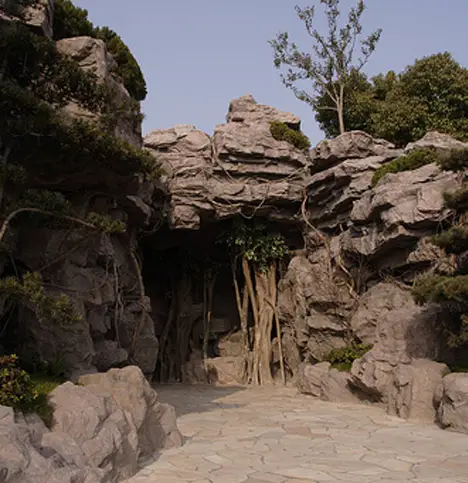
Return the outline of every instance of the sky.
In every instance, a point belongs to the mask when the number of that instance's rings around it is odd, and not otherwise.
[[[310,41],[303,24],[297,17],[294,6],[313,5],[317,0],[259,0],[95,0],[74,0],[75,4],[88,10],[90,20],[98,26],[107,25],[118,33],[130,48],[140,64],[148,84],[148,95],[142,107],[146,117],[143,127],[145,133],[155,129],[168,128],[176,124],[192,124],[211,135],[217,124],[224,123],[230,100],[251,93],[257,102],[296,114],[302,119],[302,128],[314,145],[323,138],[310,107],[297,99],[281,82],[278,70],[274,68],[272,50],[268,43],[279,31],[287,31],[304,51],[310,50]],[[467,31],[468,0],[366,0],[368,8],[363,17],[364,34],[378,28],[383,28],[382,38],[365,71],[369,76],[392,69],[399,72],[418,58],[439,52],[448,51],[464,66],[468,66]],[[341,4],[345,11],[355,0],[341,0]],[[316,26],[323,29],[325,23],[320,19]]]

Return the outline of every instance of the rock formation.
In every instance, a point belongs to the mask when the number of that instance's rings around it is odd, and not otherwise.
[[[297,117],[257,103],[252,96],[248,95],[231,102],[226,124],[217,126],[212,138],[190,125],[179,125],[167,130],[156,130],[145,136],[144,143],[164,168],[167,174],[166,180],[171,199],[168,214],[171,229],[199,229],[202,223],[232,217],[240,213],[266,217],[286,223],[293,222],[303,197],[308,160],[306,154],[284,141],[276,141],[270,133],[270,122],[279,121],[298,127],[301,122]]]
[[[54,410],[52,426],[49,430],[38,416],[15,414],[12,408],[0,406],[0,477],[2,482],[46,483],[50,482],[65,483],[95,483],[118,482],[133,476],[138,470],[138,461],[153,457],[160,450],[180,445],[182,441],[177,427],[174,408],[160,402],[157,395],[138,368],[129,366],[123,369],[113,369],[107,373],[91,375],[81,378],[79,386],[68,382],[56,388],[49,397]]]

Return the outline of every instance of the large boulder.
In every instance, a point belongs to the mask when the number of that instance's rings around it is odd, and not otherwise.
[[[137,472],[138,454],[138,438],[136,428],[123,409],[115,400],[113,394],[98,387],[89,388],[78,386],[68,382],[55,389],[50,396],[51,403],[54,408],[53,432],[67,433],[83,452],[90,466],[104,470],[111,480],[118,481],[130,477]]]
[[[159,401],[158,395],[151,387],[140,369],[134,365],[121,369],[112,369],[106,373],[83,375],[78,381],[90,390],[107,391],[112,394],[113,398],[124,411],[129,414],[136,429],[139,443],[139,455],[145,457],[152,456],[157,449],[168,448],[181,445],[181,436],[177,428],[174,409],[170,406]]]
[[[449,151],[453,149],[462,149],[468,147],[468,143],[466,143],[459,141],[447,134],[434,131],[429,131],[424,137],[417,141],[412,143],[409,143],[404,150],[405,153],[409,153],[417,150],[426,149],[433,149],[439,151]]]
[[[245,356],[227,356],[225,357],[208,358],[206,362],[206,366],[208,382],[219,385],[241,385],[246,383],[246,366],[247,362]]]
[[[170,202],[169,221],[172,228],[199,229],[202,217],[211,212],[212,208],[209,202],[209,187],[207,183],[210,171],[212,149],[210,136],[191,125],[177,125],[170,129],[164,129],[154,130],[145,137],[144,142],[145,146],[161,165],[164,171],[164,177],[170,196]]]
[[[326,169],[341,161],[351,159],[368,158],[373,156],[394,157],[395,146],[387,141],[380,139],[376,139],[364,132],[360,131],[352,131],[340,135],[333,139],[320,142],[311,153],[312,163],[312,169],[314,172]]]
[[[387,411],[391,414],[407,419],[425,420],[435,422],[437,406],[436,408],[435,394],[438,387],[442,382],[442,378],[450,372],[446,365],[438,362],[422,359],[418,359],[409,364],[401,364],[396,368],[393,380],[393,384],[388,397]]]
[[[13,409],[0,406],[0,481],[7,483],[102,483],[118,482],[133,476],[138,468],[138,460],[153,456],[161,449],[181,445],[181,436],[177,428],[173,407],[160,402],[156,393],[149,385],[138,367],[128,367],[123,369],[81,377],[79,386],[68,382],[56,388],[50,395],[50,402],[54,409],[52,429],[48,429],[37,415],[14,414]]]
[[[376,332],[375,346],[360,359],[354,361],[351,371],[353,384],[374,399],[387,403],[390,391],[394,382],[395,371],[400,364],[409,364],[415,359],[428,359],[437,360],[442,350],[440,331],[437,326],[437,317],[433,310],[421,308],[414,303],[408,300],[405,306],[384,312],[380,318]]]
[[[443,427],[459,432],[468,433],[468,373],[453,373],[444,377],[440,390],[440,404],[437,413],[438,420]]]
[[[296,380],[296,386],[301,393],[307,394],[321,399],[325,401],[336,402],[358,403],[363,397],[360,393],[351,383],[351,377],[349,373],[331,367],[330,362],[323,362],[312,365],[307,363],[300,364]]]
[[[92,465],[83,451],[69,435],[60,432],[54,433],[47,429],[37,416],[22,417],[19,415],[15,416],[13,409],[8,407],[0,406],[0,482],[5,483],[105,483],[109,482],[106,471]]]
[[[350,320],[350,326],[354,334],[363,342],[367,344],[374,344],[377,340],[378,335],[376,331],[380,324],[382,317],[386,317],[390,313],[388,320],[392,320],[392,312],[404,308],[415,309],[415,304],[411,294],[410,290],[394,283],[388,282],[381,282],[371,288],[360,297],[358,303],[356,310]]]
[[[331,366],[330,362],[322,362],[314,365],[306,363],[303,363],[299,366],[296,379],[296,385],[300,392],[306,394],[319,398],[322,393],[322,381],[328,376]]]

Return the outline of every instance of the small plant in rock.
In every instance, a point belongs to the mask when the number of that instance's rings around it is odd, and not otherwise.
[[[375,172],[372,179],[372,187],[375,187],[380,180],[388,173],[395,173],[417,169],[425,165],[436,162],[440,159],[435,151],[428,149],[424,149],[420,150],[414,151],[406,155],[398,158],[378,168]]]
[[[364,356],[372,347],[371,345],[367,345],[362,343],[358,343],[354,342],[346,347],[332,350],[325,358],[325,361],[330,362],[334,368],[343,371],[349,371],[354,361]]]
[[[281,141],[285,141],[297,148],[297,149],[304,150],[310,149],[311,145],[310,141],[305,134],[298,130],[293,129],[286,124],[282,122],[275,121],[270,123],[270,130],[271,134],[275,140]]]
[[[10,406],[16,408],[26,404],[31,404],[37,399],[38,394],[30,377],[27,372],[18,367],[18,357],[15,355],[0,356],[0,405]]]

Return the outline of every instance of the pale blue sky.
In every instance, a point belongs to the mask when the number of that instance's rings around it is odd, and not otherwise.
[[[306,49],[308,40],[303,27],[294,10],[294,5],[314,4],[313,0],[246,0],[75,0],[75,4],[88,10],[90,19],[97,25],[106,25],[118,32],[131,49],[143,69],[148,85],[149,94],[143,106],[146,116],[144,131],[169,127],[175,124],[192,124],[211,134],[216,124],[223,123],[231,99],[250,93],[261,103],[272,105],[280,109],[293,112],[303,118],[302,128],[315,144],[321,139],[322,135],[314,120],[313,112],[281,84],[278,71],[273,67],[271,47],[266,42],[284,29]],[[367,73],[374,74],[392,69],[399,71],[419,57],[447,50],[463,65],[468,65],[468,32],[467,28],[468,0],[367,0],[368,8],[364,18],[366,31],[379,27],[384,30],[381,42],[366,69]],[[341,0],[344,6],[349,5],[350,0]]]

